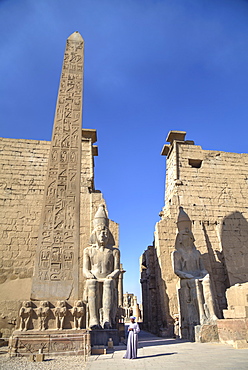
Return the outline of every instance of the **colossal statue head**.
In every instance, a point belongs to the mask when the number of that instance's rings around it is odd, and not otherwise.
[[[108,228],[109,226],[109,219],[108,219],[104,204],[101,204],[98,209],[95,215],[93,222],[94,228],[95,228],[99,226],[104,226]]]
[[[179,233],[181,232],[190,231],[192,230],[192,223],[189,217],[184,210],[183,207],[179,207],[179,212],[178,216],[177,225]]]
[[[96,213],[93,221],[94,229],[91,235],[90,240],[90,244],[92,245],[96,244],[100,246],[108,247],[110,248],[114,246],[115,244],[113,236],[109,229],[109,219],[108,219],[104,204],[101,204],[98,209]]]
[[[194,243],[195,240],[192,231],[192,223],[189,217],[182,207],[179,207],[179,211],[177,223],[178,231],[175,248],[177,249],[180,248],[186,248],[190,247],[195,248]]]

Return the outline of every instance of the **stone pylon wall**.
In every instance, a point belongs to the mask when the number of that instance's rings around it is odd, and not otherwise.
[[[166,168],[166,184],[165,205],[161,214],[161,220],[156,224],[154,244],[155,266],[155,272],[157,288],[157,294],[161,303],[162,313],[165,317],[168,326],[172,325],[173,316],[178,313],[178,305],[176,293],[176,284],[178,280],[172,269],[171,256],[174,247],[177,229],[176,224],[179,206],[182,206],[192,221],[192,231],[194,235],[196,248],[202,253],[205,266],[209,272],[213,282],[213,288],[218,316],[222,318],[222,310],[226,308],[225,290],[234,284],[248,281],[248,208],[247,204],[248,194],[248,154],[227,153],[225,152],[204,150],[199,146],[194,145],[194,142],[184,140],[185,135],[178,138],[175,131],[174,137],[170,134],[167,141],[171,143],[165,146],[162,154],[167,155]]]

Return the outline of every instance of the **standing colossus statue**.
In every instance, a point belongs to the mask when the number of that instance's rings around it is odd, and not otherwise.
[[[194,327],[197,325],[210,324],[216,319],[213,295],[210,282],[210,278],[207,270],[205,270],[201,254],[196,248],[194,244],[194,237],[192,231],[192,224],[190,219],[181,206],[180,206],[177,224],[178,229],[178,233],[176,238],[175,249],[172,254],[172,260],[174,273],[180,278],[178,285],[178,297],[180,312],[180,324],[181,336],[186,339],[194,340]]]

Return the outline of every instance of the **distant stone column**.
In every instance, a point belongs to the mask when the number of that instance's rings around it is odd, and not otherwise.
[[[118,280],[118,306],[124,307],[123,306],[123,281],[124,273],[127,272],[123,269],[123,265],[121,264],[120,264],[120,274]]]
[[[75,31],[67,40],[58,96],[49,158],[47,170],[47,174],[38,240],[34,274],[31,295],[31,299],[43,300],[52,299],[63,300],[70,299],[78,299],[78,274],[79,232],[80,186],[82,126],[82,92],[84,49],[84,41],[79,33]]]
[[[140,313],[139,306],[137,302],[137,296],[134,296],[133,299],[133,316],[135,316],[137,320],[138,321],[140,317]]]

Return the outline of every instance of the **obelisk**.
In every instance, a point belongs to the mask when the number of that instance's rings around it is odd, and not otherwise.
[[[67,40],[61,76],[56,108],[52,138],[47,170],[47,175],[44,193],[34,273],[31,294],[31,299],[38,300],[53,300],[78,299],[78,277],[79,233],[81,157],[82,125],[82,102],[84,47],[84,40],[78,32],[74,32]]]

